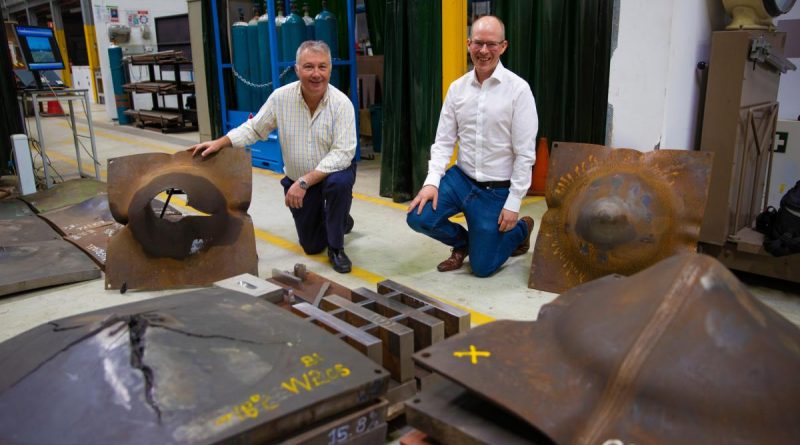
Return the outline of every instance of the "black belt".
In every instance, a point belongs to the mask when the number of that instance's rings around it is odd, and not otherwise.
[[[511,182],[510,180],[500,181],[489,181],[481,182],[474,179],[466,175],[465,176],[478,187],[481,188],[493,189],[500,188],[510,188]]]

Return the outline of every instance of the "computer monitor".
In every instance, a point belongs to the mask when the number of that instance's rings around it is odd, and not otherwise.
[[[47,27],[39,27],[16,25],[15,31],[22,54],[28,70],[32,71],[38,88],[42,88],[39,72],[50,70],[62,70],[65,68],[62,58],[53,30]]]

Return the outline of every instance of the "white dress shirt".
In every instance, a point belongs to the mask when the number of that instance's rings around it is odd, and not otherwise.
[[[331,85],[320,102],[312,116],[309,109],[302,96],[300,82],[296,81],[277,89],[272,93],[256,115],[227,134],[233,146],[242,147],[266,139],[270,132],[278,128],[285,173],[290,179],[295,180],[314,169],[328,174],[349,168],[356,151],[356,137],[355,114],[352,102],[346,95]]]
[[[440,115],[435,141],[431,148],[431,155],[425,185],[433,185],[438,188],[453,152],[455,144],[459,145],[457,165],[464,173],[479,182],[511,180],[511,184],[508,197],[504,205],[505,209],[518,213],[523,198],[530,186],[532,172],[531,168],[535,160],[535,139],[538,129],[538,118],[533,94],[527,82],[498,63],[491,77],[479,83],[473,70],[453,82],[449,88]]]

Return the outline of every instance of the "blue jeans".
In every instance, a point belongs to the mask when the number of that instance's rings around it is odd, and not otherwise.
[[[433,210],[431,201],[426,203],[421,214],[417,215],[416,209],[407,215],[407,223],[413,230],[431,237],[454,248],[468,248],[470,262],[473,274],[479,277],[486,277],[497,271],[505,262],[513,251],[526,237],[528,229],[526,224],[520,220],[512,230],[503,233],[499,229],[498,219],[509,192],[509,188],[480,188],[467,177],[459,168],[454,166],[447,171],[440,183],[438,194],[437,210]],[[451,222],[447,219],[462,211],[467,219],[468,230],[459,224]]]
[[[329,174],[323,181],[310,187],[306,192],[302,207],[298,209],[290,208],[295,224],[300,244],[306,254],[314,254],[322,252],[326,247],[338,249],[343,248],[346,219],[349,214],[352,202],[352,191],[355,180],[356,170],[356,164],[352,163],[347,169]],[[285,195],[294,182],[285,176],[281,181]]]

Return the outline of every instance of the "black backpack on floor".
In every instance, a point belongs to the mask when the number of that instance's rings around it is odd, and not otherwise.
[[[778,211],[773,207],[769,207],[756,218],[756,230],[764,234],[764,240],[763,245],[766,251],[775,256],[782,256],[800,253],[800,180],[782,197]]]

